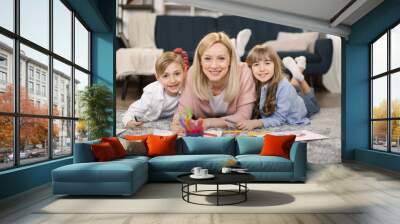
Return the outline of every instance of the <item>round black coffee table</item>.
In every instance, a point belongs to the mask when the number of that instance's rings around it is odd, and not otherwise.
[[[190,177],[191,173],[186,174],[178,175],[177,180],[182,183],[182,199],[187,202],[190,203],[202,205],[217,205],[217,206],[238,204],[247,200],[247,193],[249,190],[246,184],[255,180],[255,178],[253,175],[246,173],[231,173],[225,174],[219,173],[213,174],[215,177],[211,179],[194,179]],[[216,197],[216,204],[209,204],[197,203],[190,200],[190,196]],[[234,196],[241,196],[239,200],[229,203],[220,203],[221,197],[231,197]],[[216,190],[198,190],[196,186],[199,185],[216,185]],[[220,185],[234,185],[238,186],[237,190],[228,190],[220,189]],[[190,186],[195,185],[195,190],[190,192]],[[215,192],[215,194],[205,194],[210,192]]]

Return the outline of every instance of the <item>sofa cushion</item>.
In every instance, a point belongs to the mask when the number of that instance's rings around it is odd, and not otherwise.
[[[249,172],[292,172],[293,170],[293,163],[289,160],[282,157],[271,156],[249,155],[239,155],[235,157],[238,161],[241,168],[247,168]]]
[[[142,172],[147,169],[142,168],[147,165],[146,162],[139,160],[132,160],[130,161],[111,161],[107,162],[85,163],[80,163],[67,165],[53,170],[53,181],[64,182],[125,182],[132,181],[133,172]]]
[[[199,154],[218,154],[235,155],[235,142],[233,137],[221,137],[217,138],[197,137],[184,137],[180,139],[178,146],[178,154],[196,155]]]
[[[112,147],[117,158],[121,158],[125,156],[126,156],[126,152],[123,146],[117,137],[104,137],[102,138],[101,139],[102,143],[104,142],[108,142]]]
[[[264,137],[264,142],[263,147],[260,153],[260,155],[265,156],[278,156],[283,157],[287,159],[290,159],[290,150],[292,145],[296,138],[296,135],[286,135],[278,136],[267,134]]]
[[[202,167],[208,169],[212,172],[218,171],[226,164],[229,159],[236,159],[230,155],[221,155],[209,154],[207,155],[185,155],[165,156],[161,156],[155,157],[149,160],[149,170],[152,172],[158,171],[169,172],[191,172],[192,167]]]
[[[301,32],[301,29],[291,27],[257,20],[236,16],[230,16],[222,16],[218,17],[217,22],[217,27],[218,31],[223,31],[229,35],[232,38],[236,37],[239,32],[244,29],[247,28],[251,30],[252,34],[248,43],[246,46],[246,50],[250,50],[252,48],[257,44],[263,43],[269,40],[273,40],[277,39],[277,36],[280,31],[293,32]]]
[[[119,158],[114,150],[112,145],[108,142],[104,142],[97,144],[93,144],[91,145],[91,149],[96,159],[96,161],[100,161],[100,162],[113,160]]]
[[[251,154],[259,154],[263,146],[263,138],[261,137],[240,137],[240,136],[236,138],[237,143],[236,154],[236,155]]]
[[[150,135],[147,139],[148,152],[148,156],[154,156],[171,155],[175,155],[176,153],[176,142],[177,136],[176,134],[171,136],[166,136]]]

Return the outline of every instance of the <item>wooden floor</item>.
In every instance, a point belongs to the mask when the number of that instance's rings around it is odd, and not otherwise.
[[[185,223],[214,224],[226,223],[230,224],[247,223],[245,224],[274,223],[303,223],[307,224],[320,223],[363,223],[396,224],[400,223],[400,174],[394,173],[357,163],[347,163],[343,164],[317,165],[309,165],[308,182],[316,183],[335,193],[348,202],[362,202],[366,205],[360,213],[352,214],[149,214],[38,214],[33,212],[39,208],[54,200],[49,186],[43,186],[31,191],[0,202],[0,223],[27,223],[31,224],[70,223],[82,223],[87,224],[92,223],[125,224],[133,223],[144,224],[168,223],[173,224]]]

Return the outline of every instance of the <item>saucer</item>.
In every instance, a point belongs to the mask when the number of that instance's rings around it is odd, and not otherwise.
[[[215,176],[211,174],[203,175],[196,175],[192,174],[191,176],[190,174],[190,178],[197,179],[210,179],[215,177]]]

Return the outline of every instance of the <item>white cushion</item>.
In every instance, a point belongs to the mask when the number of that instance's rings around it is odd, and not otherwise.
[[[308,45],[309,44],[304,41],[300,41],[282,40],[284,41],[278,40],[273,40],[263,43],[266,45],[272,47],[275,51],[279,52],[298,51],[307,51]]]
[[[311,52],[309,53],[314,53],[315,43],[318,38],[319,34],[318,32],[313,32],[297,33],[283,32],[279,32],[278,35],[277,40],[280,41],[290,41],[295,42],[299,44],[307,43],[307,51]]]

